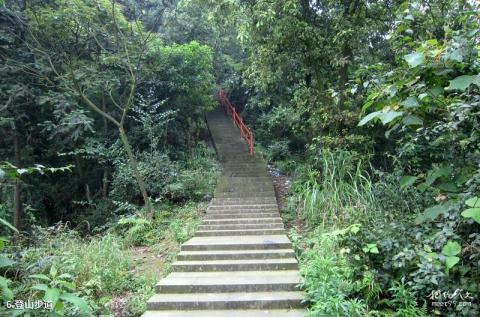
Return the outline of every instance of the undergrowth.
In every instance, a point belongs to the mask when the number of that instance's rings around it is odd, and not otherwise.
[[[457,288],[464,293],[475,294],[478,284],[474,284],[475,264],[463,261],[463,266],[450,266],[446,259],[457,247],[455,240],[462,236],[455,233],[449,223],[432,226],[416,223],[417,215],[434,202],[429,194],[412,187],[401,188],[398,184],[400,177],[394,173],[387,174],[371,169],[371,175],[366,173],[367,166],[352,153],[339,150],[333,151],[323,150],[310,162],[297,168],[295,172],[296,179],[290,192],[286,213],[300,215],[306,226],[300,231],[293,229],[289,232],[299,259],[301,273],[304,279],[303,286],[307,294],[310,316],[402,316],[421,317],[429,315],[470,316],[478,314],[478,304],[474,301],[467,307],[444,307],[440,309],[432,306],[431,293],[439,289],[453,293]],[[457,221],[455,217],[452,213],[450,220]]]
[[[168,272],[169,266],[178,252],[180,244],[191,237],[199,222],[199,216],[205,207],[204,203],[197,204],[189,203],[181,206],[171,206],[165,205],[157,210],[153,220],[148,220],[137,214],[122,217],[109,229],[103,233],[87,238],[82,238],[78,232],[61,223],[47,228],[37,227],[32,239],[24,242],[21,246],[10,246],[4,251],[17,265],[6,270],[5,275],[8,280],[8,295],[3,288],[1,295],[2,300],[30,300],[48,296],[40,285],[48,285],[50,292],[62,294],[59,298],[54,298],[54,312],[64,316],[99,315],[108,316],[112,313],[111,309],[112,299],[123,294],[127,299],[122,313],[126,316],[139,316],[145,311],[147,299],[154,293],[155,275],[139,271],[132,258],[131,251],[138,247],[147,247],[151,253],[161,256],[163,265],[160,269],[164,274]],[[22,310],[20,316],[41,316],[47,312],[39,310]],[[78,301],[68,301],[61,298],[71,296],[77,297]],[[1,307],[0,314],[8,314],[13,312]]]

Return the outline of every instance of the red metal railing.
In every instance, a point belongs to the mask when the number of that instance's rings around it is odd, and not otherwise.
[[[223,90],[217,90],[217,97],[219,101],[225,109],[226,113],[232,118],[232,120],[239,129],[240,131],[240,136],[245,139],[249,148],[249,151],[252,156],[254,155],[254,143],[253,134],[244,123],[242,118],[238,114],[234,106],[228,99],[228,98]]]

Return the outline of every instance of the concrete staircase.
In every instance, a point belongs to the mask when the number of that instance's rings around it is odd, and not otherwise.
[[[147,302],[148,310],[142,317],[184,317],[300,317],[304,315],[303,293],[296,287],[300,282],[297,264],[290,242],[285,233],[275,197],[271,178],[263,161],[248,154],[248,148],[240,137],[237,129],[222,111],[216,110],[208,115],[207,120],[224,171],[218,182],[214,198],[207,210],[207,214],[194,237],[182,245],[181,250],[173,267],[173,272],[156,285],[156,294]]]

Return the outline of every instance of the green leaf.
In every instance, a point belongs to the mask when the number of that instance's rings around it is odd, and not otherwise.
[[[454,256],[458,255],[461,251],[461,247],[459,243],[454,241],[449,240],[446,245],[443,246],[442,250],[442,254],[446,256]]]
[[[52,265],[50,269],[49,275],[53,278],[55,278],[57,275],[57,271],[58,273],[56,266],[54,265]]]
[[[460,260],[460,258],[456,256],[450,256],[445,258],[446,264],[448,270],[455,266]]]
[[[425,63],[425,58],[423,54],[416,52],[414,53],[409,54],[405,56],[404,57],[405,61],[407,62],[410,67],[411,68],[412,68],[416,67]]]
[[[0,268],[1,268],[5,267],[10,266],[16,263],[15,261],[14,261],[2,254],[0,254]]]
[[[58,285],[60,285],[71,291],[75,290],[75,285],[71,282],[66,281],[62,280],[60,280],[59,282],[58,280]]]
[[[464,203],[468,206],[471,207],[480,207],[480,198],[478,197],[473,197],[469,199]]]
[[[51,280],[47,275],[43,274],[34,274],[29,276],[30,278],[37,279],[45,281],[50,282]]]
[[[49,288],[49,286],[45,284],[37,284],[33,286],[32,285],[31,289],[38,290],[46,292]]]
[[[456,184],[448,181],[446,182],[441,182],[437,185],[435,186],[439,189],[445,192],[449,192],[454,193],[459,192],[459,189]]]
[[[480,208],[476,207],[477,208],[470,208],[465,210],[460,214],[464,217],[467,218],[471,218],[475,220],[476,222],[480,224]]]
[[[451,80],[449,86],[445,89],[452,90],[456,90],[465,91],[474,81],[476,76],[467,75],[463,75]]]
[[[370,121],[378,116],[381,112],[379,111],[375,112],[373,112],[369,114],[363,118],[362,119],[358,124],[358,126],[362,126],[369,122]]]
[[[84,312],[88,314],[91,312],[90,309],[90,308],[85,300],[73,294],[68,293],[64,293],[59,297],[63,300],[71,303],[77,307]]]
[[[410,96],[412,97],[409,97],[400,103],[400,105],[405,106],[403,107],[410,108],[417,107],[419,104],[417,98],[413,96],[414,97]]]
[[[350,229],[350,231],[354,234],[358,233],[360,229],[360,226],[362,225],[358,224],[353,224]]]
[[[5,220],[1,218],[0,219],[0,223],[7,227],[8,228],[15,232],[19,232],[18,231],[15,227]]]
[[[433,220],[439,216],[439,215],[448,211],[449,207],[450,206],[444,205],[436,205],[425,209],[423,213],[418,216],[417,217],[415,221],[418,224],[422,223],[428,220]]]
[[[44,300],[53,302],[52,303],[53,307],[55,307],[59,298],[60,298],[60,290],[56,288],[48,288],[45,292],[44,296]]]
[[[418,117],[413,115],[409,115],[403,119],[403,124],[407,126],[419,126],[423,125],[423,120]]]
[[[452,168],[447,166],[439,166],[441,167],[436,167],[432,169],[427,172],[426,183],[429,186],[433,184],[438,178],[443,177],[449,177],[452,172]]]
[[[8,286],[10,280],[2,276],[0,276],[0,283],[1,297],[2,299],[11,300],[14,298],[14,295],[12,291]]]
[[[369,249],[369,252],[375,254],[379,254],[379,251],[376,245],[374,246]]]
[[[410,186],[414,184],[417,179],[418,178],[414,176],[410,176],[406,175],[408,176],[403,176],[400,180],[400,187],[402,188]]]
[[[399,116],[403,115],[403,112],[392,111],[389,111],[385,112],[381,112],[378,116],[381,120],[383,124],[384,125],[385,125],[389,123]]]

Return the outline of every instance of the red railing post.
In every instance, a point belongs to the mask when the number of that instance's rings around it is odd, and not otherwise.
[[[230,102],[226,96],[225,92],[221,90],[217,90],[217,98],[222,106],[224,107],[226,112],[231,118],[235,125],[239,128],[240,132],[240,136],[245,139],[249,148],[250,155],[254,156],[254,142],[252,133],[244,123],[242,118],[238,114],[234,106]]]

